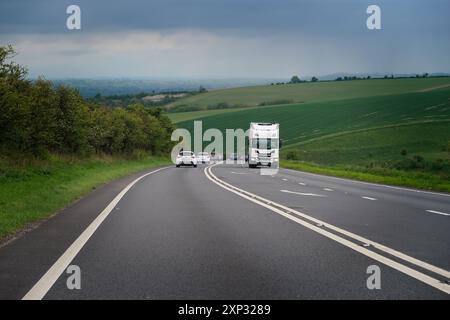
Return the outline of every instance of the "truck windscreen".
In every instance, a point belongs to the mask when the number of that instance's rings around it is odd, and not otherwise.
[[[253,138],[255,139],[252,139],[252,148],[263,149],[277,149],[278,147],[278,139],[257,138]]]

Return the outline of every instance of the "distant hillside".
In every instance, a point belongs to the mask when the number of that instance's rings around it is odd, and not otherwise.
[[[141,79],[56,79],[52,80],[55,85],[64,84],[78,89],[83,97],[88,98],[93,97],[99,94],[103,96],[124,95],[131,95],[138,94],[143,92],[156,94],[162,92],[197,91],[201,86],[209,90],[222,88],[226,88],[255,85],[268,84],[275,79],[227,79],[223,80],[219,79],[183,80],[163,80]]]
[[[298,104],[271,106],[237,110],[233,112],[217,113],[210,115],[206,112],[199,120],[203,120],[203,129],[216,128],[223,130],[227,128],[242,128],[246,129],[251,121],[279,122],[283,139],[285,146],[304,143],[338,134],[381,127],[433,122],[450,121],[450,87],[438,89],[433,91],[363,97],[330,101],[321,101]],[[178,122],[177,127],[192,129],[193,120]]]
[[[349,81],[309,82],[294,84],[259,86],[245,87],[220,90],[215,90],[202,94],[178,100],[168,105],[168,108],[179,111],[189,111],[213,109],[252,107],[260,105],[276,105],[298,103],[304,103],[318,101],[327,101],[362,97],[394,94],[412,92],[428,89],[444,85],[450,85],[450,77],[437,77],[431,78],[379,79]]]

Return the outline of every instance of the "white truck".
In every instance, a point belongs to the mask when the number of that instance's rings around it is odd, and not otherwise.
[[[279,162],[279,150],[280,146],[279,131],[279,123],[261,123],[253,122],[250,123],[249,136],[249,142],[248,163],[250,168],[254,168],[258,166],[265,166],[278,168]]]

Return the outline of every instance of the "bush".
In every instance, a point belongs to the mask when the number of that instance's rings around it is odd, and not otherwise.
[[[219,109],[223,109],[230,108],[230,105],[226,102],[222,102],[212,105],[208,105],[207,109],[210,110]]]
[[[422,156],[418,155],[414,155],[413,159],[418,163],[420,163],[424,162],[424,158]]]
[[[299,152],[296,150],[290,150],[286,152],[286,159],[289,160],[299,160],[300,158]]]
[[[278,99],[280,100],[267,101],[259,103],[258,106],[267,106],[274,105],[291,104],[295,102],[293,100],[285,99]]]
[[[167,112],[172,113],[181,112],[185,112],[198,111],[202,110],[202,108],[198,106],[183,105],[179,105],[177,106],[172,107],[168,109],[167,108]]]

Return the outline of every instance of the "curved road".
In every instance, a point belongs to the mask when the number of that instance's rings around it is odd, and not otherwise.
[[[415,299],[449,299],[450,241],[450,195],[364,183],[282,169],[276,176],[261,176],[258,171],[238,165],[217,165],[212,167],[184,168],[169,167],[153,173],[136,182],[120,200],[104,211],[119,192],[142,174],[122,179],[103,187],[18,239],[0,248],[0,298],[12,299],[31,298],[60,299]],[[66,270],[64,263],[79,266],[81,271],[81,290],[68,290],[66,283],[70,274],[48,270]],[[369,290],[367,286],[367,268],[374,265],[380,267],[380,289]],[[93,220],[98,222],[100,211],[105,218],[92,229]],[[80,235],[88,231],[92,234],[81,242]],[[57,268],[56,261],[65,262]]]

